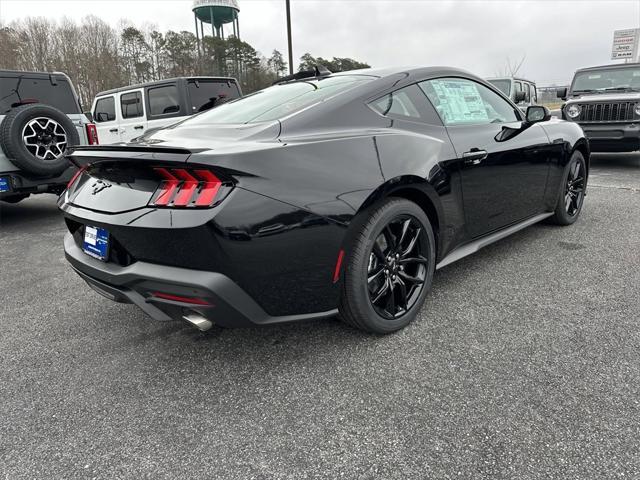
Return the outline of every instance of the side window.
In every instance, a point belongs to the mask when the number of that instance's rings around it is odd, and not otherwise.
[[[531,97],[532,103],[537,104],[537,92],[535,84],[531,84]]]
[[[393,92],[392,92],[373,102],[369,105],[377,112],[384,116],[390,116],[401,117],[409,119],[420,119],[421,115],[418,109],[412,100],[408,89],[411,87],[406,87]]]
[[[369,103],[368,106],[379,114],[389,118],[423,123],[433,125],[442,125],[439,116],[433,107],[417,84],[412,84],[387,94]]]
[[[525,100],[524,101],[525,103],[529,103],[531,99],[530,94],[530,87],[528,83],[524,83]]]
[[[143,116],[142,96],[140,92],[130,92],[132,93],[121,94],[120,100],[121,108],[122,118],[126,119],[130,118],[134,118]]]
[[[518,121],[519,117],[510,104],[497,94],[486,87],[471,80],[460,78],[442,78],[421,82],[419,85],[434,106],[446,126],[461,125],[478,125],[494,123],[505,123]]]
[[[522,92],[523,90],[521,82],[514,82],[514,92]],[[513,95],[512,100],[515,100],[515,93],[514,96]]]
[[[159,116],[173,114],[180,112],[180,106],[178,90],[175,85],[169,85],[158,87],[148,89],[149,111],[150,115],[155,116]]]
[[[96,123],[101,123],[110,121],[114,121],[116,119],[115,108],[115,100],[113,96],[110,96],[99,99],[96,104],[93,115],[94,119]]]

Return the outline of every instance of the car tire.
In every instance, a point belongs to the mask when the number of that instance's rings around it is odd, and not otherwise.
[[[41,104],[29,104],[17,107],[7,114],[0,125],[0,145],[11,162],[25,172],[38,176],[53,176],[61,173],[70,165],[64,154],[68,148],[79,144],[79,136],[76,128],[67,115],[55,108]]]
[[[417,204],[401,198],[389,198],[370,209],[355,226],[358,230],[347,248],[342,280],[338,315],[347,323],[364,331],[381,334],[391,333],[404,327],[414,320],[423,304],[431,285],[435,268],[436,248],[433,230],[426,214]]]
[[[552,223],[563,226],[572,225],[578,218],[583,206],[586,187],[586,163],[584,157],[581,152],[575,151],[572,155],[564,171],[561,184],[561,190],[553,216],[549,218]]]

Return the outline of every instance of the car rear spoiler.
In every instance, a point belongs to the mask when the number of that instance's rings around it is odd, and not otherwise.
[[[189,150],[180,148],[156,146],[123,146],[113,145],[111,146],[80,146],[72,147],[66,155],[70,162],[79,168],[98,162],[119,160],[140,161],[144,162],[149,161],[179,163],[186,163],[191,155],[203,150]]]

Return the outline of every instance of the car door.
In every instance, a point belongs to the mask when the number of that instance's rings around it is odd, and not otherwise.
[[[534,215],[542,211],[551,151],[548,137],[540,125],[523,123],[523,118],[517,108],[491,89],[473,80],[462,78],[439,78],[419,84],[440,115],[456,151],[460,165],[466,228],[468,235],[473,238],[489,233]]]
[[[118,118],[116,112],[116,94],[95,98],[94,105],[92,112],[93,117],[96,127],[100,144],[111,144],[120,142]]]
[[[119,134],[121,142],[129,142],[133,139],[143,134],[147,126],[147,122],[145,117],[143,97],[143,89],[137,89],[119,93],[120,117]]]

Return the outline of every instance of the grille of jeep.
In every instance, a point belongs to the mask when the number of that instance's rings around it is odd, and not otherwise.
[[[634,117],[634,112],[635,102],[617,102],[615,103],[602,103],[580,104],[581,112],[578,121],[581,122],[619,122],[632,121]]]

